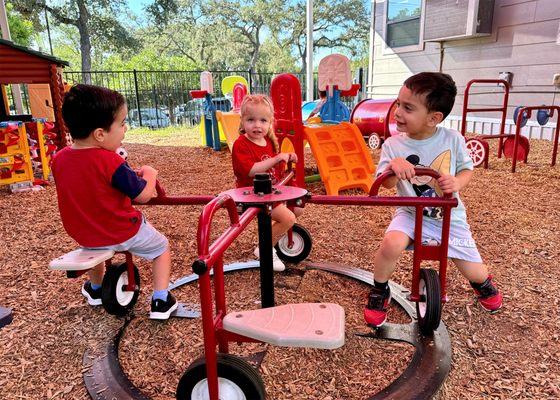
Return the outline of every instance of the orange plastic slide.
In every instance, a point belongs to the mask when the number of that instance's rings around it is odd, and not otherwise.
[[[338,195],[339,191],[354,188],[360,189],[368,193],[373,181],[373,175],[375,168],[372,158],[361,133],[356,125],[346,122],[342,122],[338,124],[325,124],[304,126],[305,137],[309,143],[318,166],[319,172],[326,189],[327,195]]]

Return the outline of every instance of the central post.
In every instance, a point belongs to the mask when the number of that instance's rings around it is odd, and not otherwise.
[[[272,242],[272,223],[271,214],[272,204],[268,203],[263,203],[257,218],[258,218],[259,251],[260,267],[261,295],[261,308],[275,307],[274,292]],[[258,196],[270,195],[272,192],[272,183],[270,175],[266,173],[256,174],[254,179],[253,188],[254,194]]]

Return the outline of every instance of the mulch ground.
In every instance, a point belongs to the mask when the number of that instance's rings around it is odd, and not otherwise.
[[[518,163],[518,172],[510,174],[510,160],[497,159],[493,147],[488,170],[478,169],[462,196],[468,208],[469,220],[481,253],[504,294],[504,308],[494,316],[483,312],[477,305],[467,281],[451,266],[448,277],[449,303],[444,307],[442,316],[452,339],[453,357],[452,371],[437,396],[441,399],[560,399],[560,282],[560,166],[550,167],[551,142],[532,140],[528,165]],[[65,233],[58,215],[54,186],[40,192],[13,195],[0,190],[0,306],[13,308],[13,323],[0,330],[0,399],[87,399],[83,376],[82,358],[85,350],[94,348],[116,333],[122,321],[86,304],[79,291],[84,278],[66,279],[64,273],[47,270],[50,260],[77,247]],[[267,353],[260,369],[270,399],[364,399],[389,384],[406,368],[414,351],[410,345],[361,338],[354,334],[367,332],[361,313],[368,287],[353,280],[318,271],[302,272],[301,267],[293,266],[275,276],[277,304],[300,301],[330,301],[340,303],[346,310],[346,345],[334,351],[285,348],[253,344],[231,345],[232,354],[249,355],[266,349]],[[133,318],[121,342],[120,357],[125,372],[138,388],[155,399],[173,399],[178,380],[191,362],[202,354],[202,333],[200,320],[173,319],[162,324],[148,320],[151,277],[149,264],[138,259],[143,287]],[[392,208],[336,207],[309,205],[300,221],[312,234],[314,242],[310,260],[336,262],[373,271],[372,258],[391,216]],[[154,165],[168,194],[214,194],[233,187],[230,153],[217,153],[205,148],[127,144],[131,166]],[[155,206],[142,208],[149,221],[169,238],[173,249],[172,281],[191,273],[191,265],[196,255],[196,229],[201,206]],[[230,311],[259,307],[258,270],[230,274],[225,282]],[[226,253],[225,262],[251,259],[256,240],[255,222]],[[410,286],[411,254],[403,255],[393,279],[404,286]],[[180,302],[198,303],[197,285],[191,284],[174,290]],[[394,305],[388,318],[394,322],[407,322],[407,316]],[[226,226],[225,213],[219,213],[213,233],[220,233]],[[325,193],[320,183],[311,185],[312,193]]]

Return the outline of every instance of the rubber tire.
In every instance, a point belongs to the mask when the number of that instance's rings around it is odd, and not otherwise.
[[[306,259],[309,255],[312,249],[312,241],[311,234],[302,226],[298,224],[294,224],[292,228],[292,233],[294,241],[301,240],[302,248],[295,252],[291,249],[287,248],[287,234],[281,237],[275,247],[278,257],[285,262],[296,264]]]
[[[372,133],[371,133],[367,140],[368,144],[368,147],[375,150],[380,148],[383,142],[379,134],[378,134],[374,132]]]
[[[432,269],[422,268],[420,271],[420,295],[424,296],[425,302],[416,302],[417,319],[421,333],[427,336],[432,335],[434,330],[438,328],[441,318],[441,293],[438,273]],[[425,309],[420,309],[424,303]]]
[[[120,277],[124,274],[126,278],[127,272],[127,263],[122,263],[117,265],[112,265],[105,273],[102,284],[102,303],[105,310],[110,314],[117,316],[124,316],[133,308],[138,298],[140,290],[140,277],[138,269],[135,265],[134,267],[134,274],[136,283],[136,287],[130,300],[125,303],[119,301],[117,294],[117,285]]]
[[[218,377],[231,381],[241,389],[247,400],[265,400],[266,393],[263,381],[257,370],[244,360],[238,357],[228,354],[217,353]],[[193,390],[198,383],[206,379],[206,361],[203,356],[194,361],[187,369],[181,378],[178,385],[176,395],[176,399],[183,400],[191,400]]]

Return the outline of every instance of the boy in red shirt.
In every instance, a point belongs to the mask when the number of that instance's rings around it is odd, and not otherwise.
[[[63,117],[73,139],[74,144],[59,151],[53,159],[52,170],[56,185],[59,209],[64,227],[69,235],[83,247],[93,249],[111,249],[117,251],[127,251],[152,262],[154,292],[152,297],[150,319],[166,320],[177,307],[177,302],[168,289],[171,264],[168,239],[152,227],[143,217],[140,211],[132,207],[132,202],[145,203],[150,200],[155,190],[157,171],[150,166],[144,165],[135,173],[115,151],[122,143],[127,127],[125,122],[128,111],[124,97],[120,93],[102,87],[80,84],[71,88],[65,97],[62,109]],[[101,305],[101,285],[104,273],[104,264],[102,263],[88,271],[89,279],[82,287],[82,292],[90,305]]]

